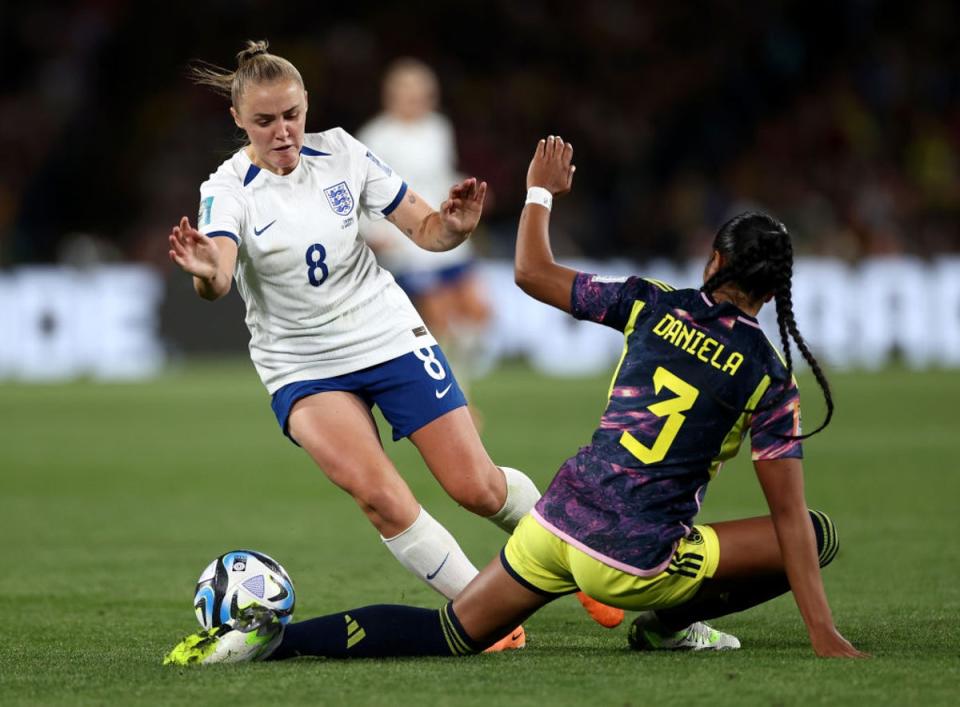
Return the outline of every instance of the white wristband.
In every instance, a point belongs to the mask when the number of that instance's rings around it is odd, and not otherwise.
[[[549,211],[551,210],[552,206],[553,197],[549,190],[543,187],[533,186],[528,189],[525,204],[536,204],[544,207]]]

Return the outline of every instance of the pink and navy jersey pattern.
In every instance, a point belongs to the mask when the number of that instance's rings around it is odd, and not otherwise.
[[[608,405],[590,442],[564,463],[532,514],[549,530],[610,566],[642,577],[664,571],[679,539],[689,534],[709,483],[725,460],[735,455],[748,429],[755,461],[803,456],[800,442],[783,437],[799,434],[799,395],[795,381],[755,320],[728,302],[718,303],[697,289],[674,290],[661,282],[634,277],[619,281],[579,272],[572,288],[572,313],[576,318],[594,321],[625,332],[624,353],[611,385]]]

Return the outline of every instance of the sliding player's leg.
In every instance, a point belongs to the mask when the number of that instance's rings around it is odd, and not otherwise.
[[[715,574],[705,581],[692,599],[676,606],[642,614],[631,628],[631,641],[637,647],[648,647],[636,644],[643,641],[644,632],[666,635],[673,635],[703,621],[746,610],[786,593],[790,589],[772,520],[769,516],[710,524],[719,542],[719,561]],[[839,547],[836,529],[831,519],[824,512],[810,510],[812,531],[816,539],[820,567],[824,567],[834,559]]]
[[[331,657],[373,657],[423,655],[462,655],[477,652],[490,644],[553,599],[576,591],[577,587],[567,562],[567,544],[545,530],[528,516],[509,539],[505,548],[463,591],[454,601],[439,611],[392,606],[372,606],[289,625],[282,643],[273,657],[284,658],[300,655],[321,655]]]
[[[394,605],[374,605],[287,625],[283,640],[270,659],[282,659],[303,656],[320,656],[332,658],[423,656],[461,656],[477,653],[497,640],[509,629],[518,625],[551,599],[524,588],[505,571],[499,559],[494,559],[467,587],[457,599],[438,610]]]

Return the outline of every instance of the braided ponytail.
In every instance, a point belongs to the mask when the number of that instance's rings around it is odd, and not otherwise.
[[[791,337],[810,367],[823,393],[827,408],[824,421],[810,433],[784,438],[798,440],[808,438],[824,429],[832,419],[834,405],[829,384],[822,369],[801,335],[795,321],[792,305],[793,252],[789,234],[783,224],[767,215],[754,212],[746,212],[731,219],[720,228],[714,242],[714,249],[724,256],[725,264],[703,284],[702,291],[710,293],[727,284],[731,284],[753,300],[761,300],[773,293],[776,306],[777,320],[788,377],[793,375],[793,363],[790,343]],[[785,388],[779,397],[764,406],[744,411],[752,413],[763,411],[775,407],[788,392]]]
[[[822,391],[827,408],[824,420],[816,429],[806,434],[793,437],[795,439],[805,439],[823,430],[831,421],[834,409],[834,404],[829,383],[819,363],[813,355],[799,331],[794,318],[790,285],[789,277],[786,285],[775,293],[778,326],[780,330],[781,340],[784,351],[784,355],[788,365],[788,372],[792,372],[792,359],[788,334],[793,340],[809,366]]]

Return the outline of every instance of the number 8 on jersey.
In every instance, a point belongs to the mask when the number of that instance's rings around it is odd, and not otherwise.
[[[306,250],[306,263],[308,267],[307,271],[309,283],[315,287],[319,287],[327,278],[329,274],[328,268],[325,262],[326,252],[325,248],[319,243],[314,243]],[[320,278],[317,277],[317,270],[320,270]]]

